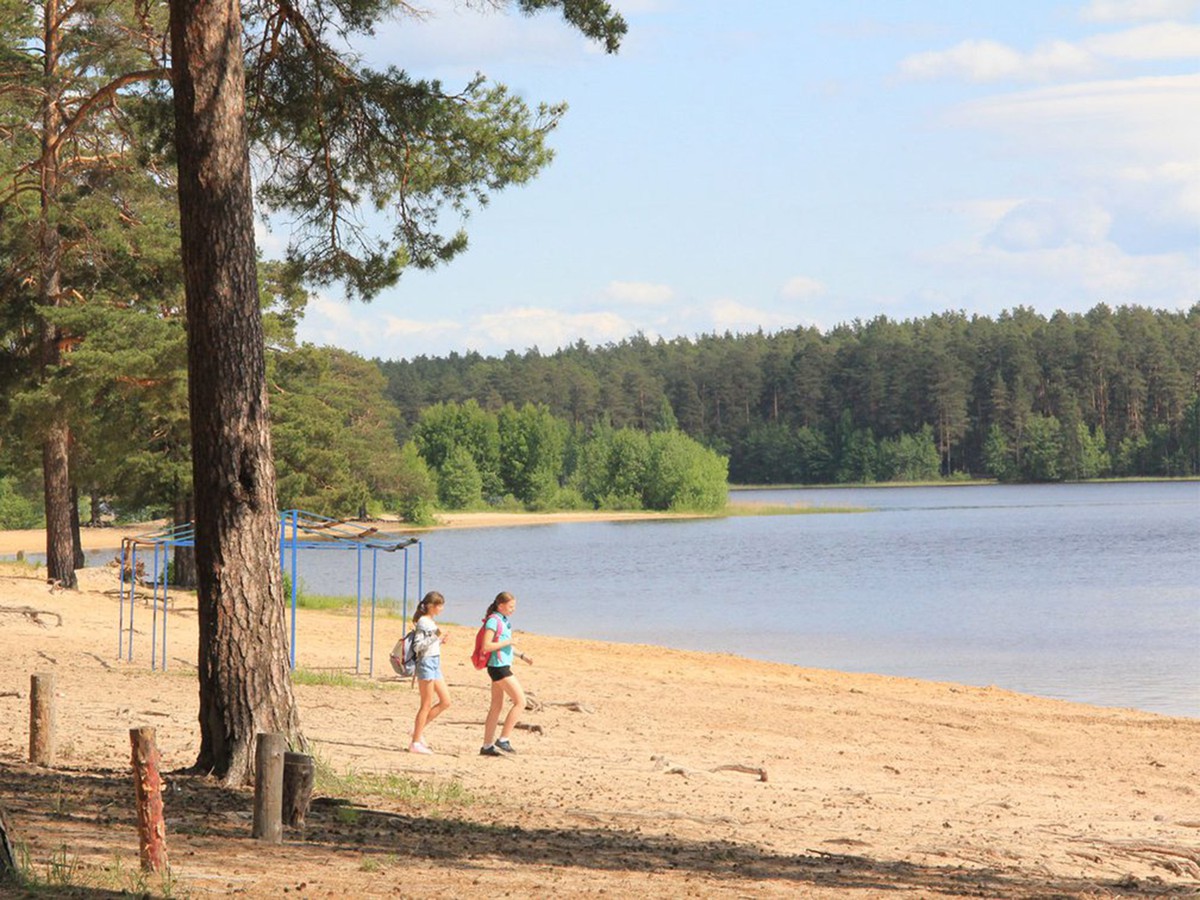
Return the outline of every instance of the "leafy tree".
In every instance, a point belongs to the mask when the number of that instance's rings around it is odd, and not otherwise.
[[[440,502],[449,509],[468,509],[480,505],[482,501],[483,480],[473,456],[466,446],[456,444],[450,451],[438,473],[438,497]]]
[[[509,404],[500,410],[497,419],[498,431],[500,474],[505,490],[531,508],[545,508],[553,504],[559,485],[558,478],[563,471],[567,429],[566,423],[555,418],[545,406],[526,405],[519,410]]]
[[[649,461],[643,493],[644,506],[651,509],[682,511],[711,512],[723,509],[727,501],[728,460],[680,432],[659,431],[649,435]]]
[[[1026,425],[1024,444],[1021,460],[1021,473],[1024,480],[1039,482],[1057,481],[1063,479],[1062,461],[1063,438],[1061,424],[1054,416],[1035,415],[1030,418]]]
[[[71,466],[72,402],[61,377],[70,366],[70,350],[85,336],[65,330],[55,313],[63,308],[93,302],[95,285],[88,280],[88,271],[105,271],[114,223],[135,221],[139,218],[138,185],[156,187],[154,160],[133,153],[138,144],[137,100],[127,96],[130,86],[161,73],[152,38],[161,22],[158,10],[130,3],[78,4],[49,0],[41,4],[6,2],[0,11],[0,132],[7,137],[1,159],[4,188],[0,195],[0,251],[18,281],[31,287],[6,297],[12,316],[24,319],[31,336],[19,351],[31,380],[29,398],[37,397],[40,415],[27,421],[41,447],[46,521],[48,575],[65,586],[74,586],[78,539]]]

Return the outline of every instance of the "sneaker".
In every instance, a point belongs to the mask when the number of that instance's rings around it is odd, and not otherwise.
[[[498,751],[494,745],[491,745],[480,748],[479,755],[483,756],[498,757],[502,755],[499,750]]]
[[[420,742],[414,742],[410,744],[409,751],[410,753],[425,754],[432,754],[432,750],[424,744]]]
[[[495,744],[496,748],[507,753],[516,753],[516,751],[507,739],[498,739]]]

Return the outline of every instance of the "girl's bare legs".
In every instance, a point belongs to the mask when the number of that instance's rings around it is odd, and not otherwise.
[[[499,719],[505,693],[504,685],[511,677],[499,682],[491,682],[491,701],[485,724],[484,746],[491,746],[494,742],[495,732]]]
[[[525,696],[522,688],[516,676],[511,676],[498,683],[501,687],[503,694],[507,694],[512,704],[504,722],[500,738],[507,741],[515,729],[521,713],[525,710]]]
[[[418,680],[420,703],[415,720],[412,739],[413,743],[423,743],[423,734],[425,727],[449,708],[450,702],[448,691],[443,678],[433,680]],[[435,696],[438,702],[434,705]]]

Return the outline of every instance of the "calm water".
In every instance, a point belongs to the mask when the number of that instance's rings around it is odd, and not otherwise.
[[[658,522],[596,523],[432,532],[423,539],[423,589],[437,588],[447,596],[446,620],[474,626],[492,596],[503,588],[520,598],[516,627],[540,633],[728,652],[797,665],[996,686],[1043,696],[1200,717],[1200,484],[1192,483],[836,489],[737,492],[734,500],[873,508],[874,512]],[[314,593],[355,593],[355,553],[307,551],[299,554],[300,583]],[[378,554],[377,596],[399,598],[403,592],[401,556]],[[416,554],[410,554],[409,603],[417,597]],[[362,590],[370,597],[369,565]]]

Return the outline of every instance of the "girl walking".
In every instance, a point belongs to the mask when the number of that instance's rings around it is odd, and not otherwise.
[[[435,620],[445,605],[444,597],[438,591],[430,591],[420,601],[414,613],[414,627],[418,634],[415,640],[417,651],[416,675],[419,687],[420,705],[416,714],[409,751],[428,755],[433,752],[424,741],[425,727],[450,707],[450,699],[441,668],[441,644],[446,640]]]
[[[514,654],[528,665],[534,663],[532,658],[516,650],[513,643],[512,630],[509,618],[516,609],[517,601],[509,592],[500,592],[488,608],[484,618],[485,633],[482,649],[489,652],[487,669],[491,684],[491,702],[485,725],[484,742],[479,755],[497,757],[505,753],[516,753],[509,740],[525,705],[525,694],[511,667]],[[494,739],[506,695],[512,704],[504,720],[499,739]]]

